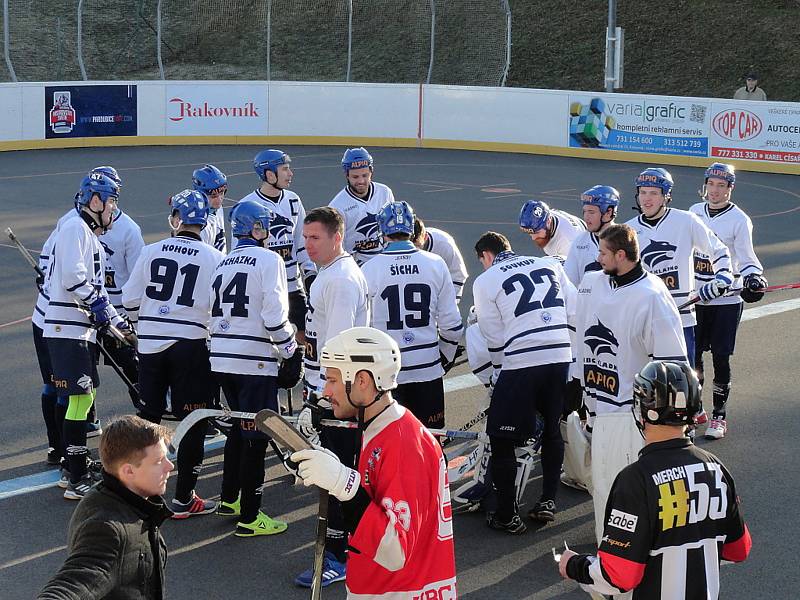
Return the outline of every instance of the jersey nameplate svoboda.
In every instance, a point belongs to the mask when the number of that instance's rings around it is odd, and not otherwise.
[[[138,351],[144,354],[160,352],[181,339],[207,339],[210,316],[210,302],[209,291],[214,270],[223,257],[221,252],[200,240],[179,234],[147,246],[143,249],[127,283],[123,288],[123,304],[131,320],[138,323]]]
[[[380,253],[383,247],[382,237],[376,220],[376,216],[382,206],[388,202],[394,202],[394,197],[391,189],[384,184],[372,182],[367,195],[364,199],[360,198],[347,186],[334,197],[329,206],[338,210],[344,218],[345,224],[345,234],[343,242],[343,249],[352,254],[358,264],[363,264]]]

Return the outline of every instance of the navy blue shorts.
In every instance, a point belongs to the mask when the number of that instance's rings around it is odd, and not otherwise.
[[[687,355],[688,361],[691,367],[695,367],[696,345],[696,326],[690,326],[686,327],[683,327],[683,333],[687,350]]]
[[[176,342],[168,348],[158,353],[139,353],[139,377],[140,397],[145,407],[142,411],[152,418],[160,418],[166,411],[166,395],[169,388],[171,394],[172,414],[179,419],[183,419],[191,410],[210,407],[215,386],[210,367],[208,346],[205,339],[191,340],[184,339]]]
[[[424,425],[429,428],[443,428],[445,423],[444,387],[442,377],[432,381],[399,384],[392,394],[399,404],[407,408]]]
[[[715,355],[732,355],[734,352],[736,336],[743,309],[743,302],[734,304],[702,306],[698,306],[696,310],[697,325],[696,330],[696,342],[697,354],[709,350]]]
[[[298,331],[305,331],[307,307],[306,302],[306,296],[304,292],[300,290],[288,294],[289,307],[288,320],[296,327]]]
[[[43,335],[43,330],[35,324],[32,324],[33,334],[33,340],[42,379],[44,385],[48,385],[53,386],[53,372],[47,343]]]
[[[569,363],[556,363],[511,370],[502,370],[494,387],[488,411],[486,433],[490,436],[513,439],[519,442],[524,442],[534,436],[536,432],[537,412],[540,413],[546,428],[558,427],[565,396]]]
[[[215,375],[224,393],[229,407],[235,411],[255,413],[263,409],[269,409],[278,412],[278,396],[277,377],[216,372]],[[256,429],[253,421],[236,419],[235,426],[240,427],[243,437],[253,439],[264,439],[268,437]]]
[[[59,396],[69,396],[90,394],[94,388],[99,387],[99,379],[97,367],[97,350],[94,344],[80,339],[62,338],[45,338],[53,371],[52,384],[56,389]]]

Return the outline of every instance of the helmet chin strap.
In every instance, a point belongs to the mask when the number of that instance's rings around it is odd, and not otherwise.
[[[365,410],[379,401],[385,392],[385,391],[379,389],[373,401],[365,405],[358,405],[353,402],[351,396],[352,382],[345,382],[345,390],[348,403],[352,406],[357,409],[358,440],[355,461],[356,468],[358,468],[362,444],[363,436],[366,427],[365,418]]]
[[[101,235],[107,232],[113,218],[113,214],[109,219],[109,223],[103,225],[102,218],[102,214],[105,209],[105,203],[103,206],[103,210],[97,211],[92,210],[88,205],[84,205],[85,211],[81,211],[81,215],[85,215],[84,220],[92,231],[93,232],[98,229],[102,230],[100,233]]]

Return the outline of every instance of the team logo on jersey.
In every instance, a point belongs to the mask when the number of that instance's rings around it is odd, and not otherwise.
[[[546,324],[550,323],[552,319],[552,315],[549,312],[545,311],[540,314],[540,316],[541,320]]]
[[[381,246],[381,234],[376,219],[376,215],[372,213],[367,213],[365,217],[360,220],[356,226],[356,232],[365,239],[355,243],[354,250],[363,252],[375,250]]]
[[[76,381],[77,385],[88,392],[91,392],[93,384],[92,379],[89,375],[84,374]]]
[[[158,308],[158,310],[159,314],[164,315],[168,314],[170,311],[170,307],[167,305],[163,305]]]
[[[412,342],[416,339],[413,333],[409,331],[405,331],[403,332],[403,336],[402,338],[404,343],[409,344],[414,343]]]
[[[694,257],[694,270],[696,275],[707,275],[712,277],[714,276],[714,272],[713,268],[709,259],[703,255],[695,254]]]
[[[279,214],[274,213],[270,220],[269,232],[271,237],[276,240],[286,236],[291,236],[294,228],[294,223],[289,219]]]
[[[223,331],[227,331],[230,327],[230,323],[227,320],[223,319],[218,324],[219,328]]]
[[[612,331],[601,322],[598,317],[597,325],[593,325],[586,329],[584,336],[584,342],[592,351],[596,358],[603,354],[608,354],[616,357],[619,344]]]
[[[667,242],[651,240],[645,248],[641,252],[641,260],[648,268],[651,272],[660,264],[664,262],[669,262],[673,261],[677,247]]]

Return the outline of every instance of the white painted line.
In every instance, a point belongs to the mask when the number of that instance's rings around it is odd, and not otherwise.
[[[444,389],[445,393],[457,391],[477,386],[482,384],[475,375],[471,373],[468,373],[463,375],[451,377],[444,380]]]
[[[800,309],[800,298],[793,299],[777,302],[749,309],[744,310],[741,320],[743,322],[788,311],[798,309]]]

